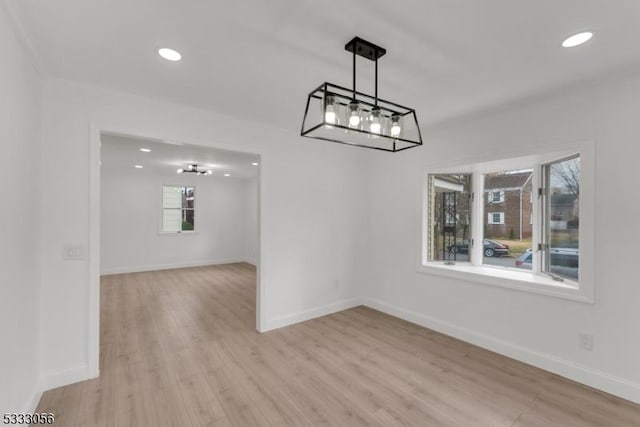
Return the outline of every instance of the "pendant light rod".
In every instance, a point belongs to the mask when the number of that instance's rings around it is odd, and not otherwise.
[[[353,98],[354,102],[356,99],[356,52],[354,48],[353,53]]]
[[[361,56],[375,62],[375,93],[374,104],[378,106],[378,59],[386,54],[386,49],[358,37],[355,37],[345,45],[345,50],[349,51],[353,53],[353,99],[356,100],[356,55]]]
[[[375,62],[375,99],[374,103],[376,107],[378,104],[378,60],[376,57]]]

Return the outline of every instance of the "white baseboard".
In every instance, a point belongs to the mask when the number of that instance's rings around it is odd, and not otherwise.
[[[193,261],[159,264],[139,266],[107,267],[101,270],[101,276],[106,275],[132,273],[163,270],[182,268],[196,267],[234,263],[247,262],[245,258],[230,258],[226,259],[217,259]]]
[[[40,400],[43,393],[42,387],[39,382],[34,388],[28,399],[23,406],[22,413],[26,413],[33,414],[36,410]]]
[[[271,319],[267,319],[265,328],[260,332],[265,332],[302,322],[341,311],[356,307],[357,306],[362,305],[360,298],[353,298],[335,302],[330,304],[302,311],[297,313],[276,317]]]
[[[251,258],[246,258],[242,261],[249,264],[256,266],[257,262],[258,261],[254,258],[249,257]]]
[[[88,370],[88,366],[86,365],[79,366],[61,371],[45,374],[42,383],[42,390],[44,391],[75,383],[89,379]]]
[[[636,403],[640,403],[640,384],[582,365],[551,355],[538,352],[488,335],[419,313],[409,310],[372,298],[360,298],[363,305],[410,322],[442,333],[486,349],[534,366]]]

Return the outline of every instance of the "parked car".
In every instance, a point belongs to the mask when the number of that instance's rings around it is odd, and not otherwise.
[[[551,260],[551,273],[564,277],[574,279],[578,279],[579,267],[579,254],[578,249],[572,248],[552,248],[550,252]],[[515,267],[531,270],[532,268],[532,263],[533,253],[531,249],[526,249],[528,250],[515,260]]]
[[[528,269],[532,269],[532,262],[533,254],[532,249],[529,248],[521,255],[516,259],[515,263],[516,267],[521,268]]]
[[[483,239],[483,250],[484,256],[490,257],[508,255],[510,254],[509,246],[497,241],[488,239]],[[448,246],[447,249],[449,252],[465,254],[469,253],[469,240],[464,240],[460,242],[453,245]]]

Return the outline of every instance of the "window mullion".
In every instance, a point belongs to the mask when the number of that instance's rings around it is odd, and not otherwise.
[[[472,265],[477,266],[482,265],[483,260],[482,256],[484,227],[484,183],[483,174],[474,171],[472,181],[473,193],[474,193],[472,209],[472,226],[471,230],[472,234],[473,244],[470,251],[470,258]]]
[[[532,272],[537,273],[541,273],[541,252],[538,251],[538,246],[541,241],[542,228],[543,220],[542,199],[537,190],[542,187],[541,170],[540,165],[536,165],[533,169],[532,182],[532,213],[533,217],[532,224],[532,242],[531,248],[533,252],[532,261]]]

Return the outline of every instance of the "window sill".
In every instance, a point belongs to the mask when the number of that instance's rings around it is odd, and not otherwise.
[[[200,234],[196,231],[191,231],[171,232],[167,232],[161,231],[157,234],[161,236],[181,235],[197,235]]]
[[[580,289],[577,284],[558,282],[547,276],[525,271],[504,268],[483,266],[475,266],[468,263],[459,263],[455,265],[447,265],[443,262],[431,262],[418,267],[418,273],[442,276],[489,285],[507,288],[577,301],[585,303],[593,303],[593,298]]]

